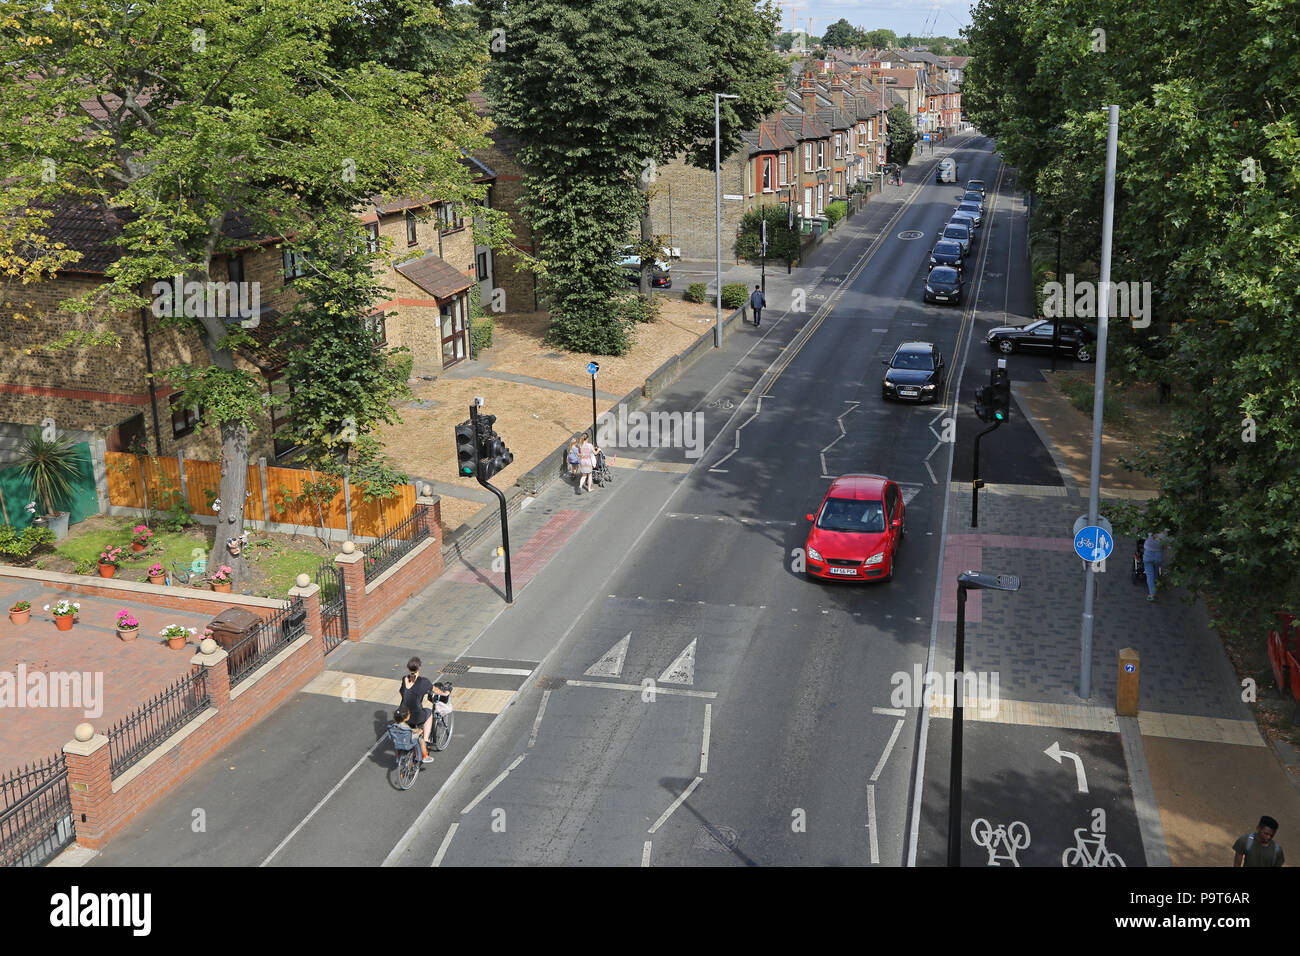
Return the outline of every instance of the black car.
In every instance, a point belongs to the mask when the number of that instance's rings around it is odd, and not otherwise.
[[[651,272],[650,285],[654,288],[671,288],[672,284],[671,273],[657,269]],[[635,285],[639,285],[640,281],[640,273],[639,269],[625,269],[624,274],[630,284]]]
[[[960,305],[962,289],[961,275],[956,268],[949,266],[935,266],[926,278],[924,302],[946,302]]]
[[[930,255],[929,262],[931,270],[937,266],[950,266],[957,269],[960,274],[964,268],[964,256],[960,242],[954,240],[942,239],[936,243]]]
[[[1010,354],[1016,351],[1051,353],[1055,320],[1042,319],[1023,326],[1003,326],[992,329],[985,336],[988,345],[1004,354]],[[1095,357],[1095,335],[1090,328],[1069,320],[1061,320],[1058,341],[1058,352],[1071,355],[1080,362],[1092,362]]]
[[[943,381],[944,363],[941,355],[934,343],[922,342],[905,342],[899,345],[891,359],[881,363],[887,368],[882,381],[882,400],[897,399],[921,402],[938,400]]]

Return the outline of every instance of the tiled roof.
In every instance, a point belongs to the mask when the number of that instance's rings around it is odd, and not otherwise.
[[[86,204],[61,204],[54,207],[52,216],[47,222],[43,231],[51,241],[64,243],[70,248],[83,254],[80,261],[61,268],[61,272],[101,275],[119,257],[119,251],[108,243],[120,233],[122,222],[112,210]]]
[[[831,130],[825,124],[800,112],[794,114],[780,116],[782,126],[797,140],[805,140],[831,137]]]
[[[472,283],[471,279],[435,254],[431,253],[422,258],[396,265],[396,271],[405,277],[435,298],[442,299],[449,298],[468,289]]]

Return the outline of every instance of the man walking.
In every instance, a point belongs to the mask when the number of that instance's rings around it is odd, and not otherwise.
[[[760,285],[756,284],[755,288],[750,297],[750,305],[754,315],[754,324],[756,328],[760,325],[761,317],[761,310],[765,307],[766,303],[765,298]]]
[[[1239,838],[1233,847],[1235,853],[1233,867],[1280,867],[1284,865],[1284,855],[1280,846],[1274,838],[1279,823],[1273,818],[1266,815],[1261,817],[1256,830]]]
[[[1164,555],[1164,534],[1149,533],[1143,544],[1143,564],[1146,575],[1148,590],[1147,600],[1152,603],[1155,599],[1156,580],[1161,572]]]

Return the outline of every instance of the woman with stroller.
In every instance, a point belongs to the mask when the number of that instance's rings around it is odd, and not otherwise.
[[[601,451],[589,441],[589,434],[584,432],[581,438],[578,449],[579,455],[579,470],[580,476],[578,488],[578,494],[582,491],[585,482],[586,491],[591,492],[592,473],[595,467],[596,457]]]

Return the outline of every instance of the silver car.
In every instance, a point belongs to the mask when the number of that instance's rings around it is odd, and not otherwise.
[[[944,228],[941,234],[942,239],[960,241],[964,255],[969,255],[973,242],[973,229],[965,222],[949,222]]]
[[[978,229],[982,226],[982,211],[978,204],[972,202],[964,201],[956,208],[956,213],[969,213],[973,219],[975,227]]]

